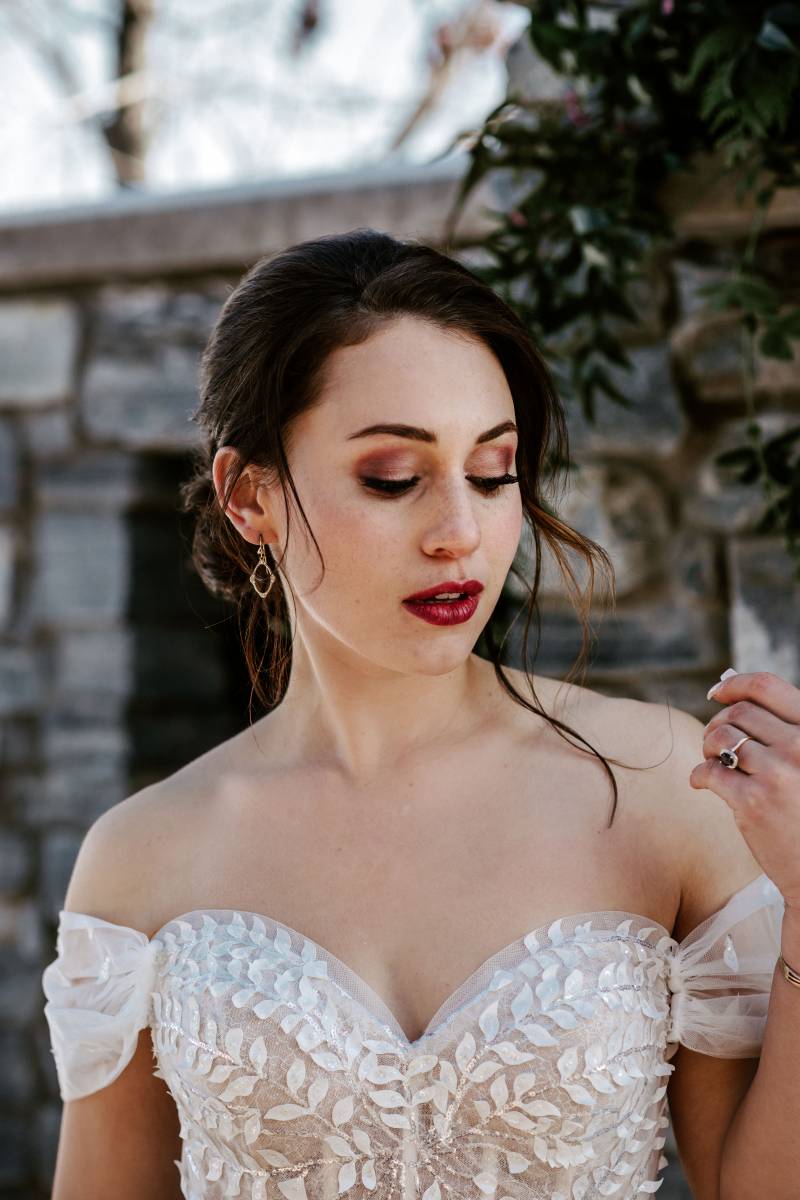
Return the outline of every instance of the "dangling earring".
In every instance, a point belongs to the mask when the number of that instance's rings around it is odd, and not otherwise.
[[[259,540],[258,561],[253,571],[250,576],[250,581],[258,595],[263,598],[267,596],[275,580],[275,572],[271,570],[266,559],[264,547],[263,535],[259,534]],[[266,590],[261,591],[257,582],[257,572],[261,566],[266,570],[268,582]]]

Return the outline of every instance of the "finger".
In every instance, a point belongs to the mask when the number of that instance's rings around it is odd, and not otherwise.
[[[800,690],[783,678],[767,671],[751,673],[739,673],[721,682],[710,698],[724,705],[728,705],[741,700],[751,700],[784,721],[791,724],[800,724]]]
[[[707,789],[721,797],[733,811],[747,800],[751,786],[750,776],[744,772],[727,768],[717,759],[710,758],[694,767],[689,777],[690,786],[698,790]]]
[[[764,773],[774,758],[774,750],[752,737],[736,749],[737,767],[746,774]],[[703,739],[703,751],[705,759],[719,762],[719,755],[723,749],[732,749],[747,731],[725,723]],[[723,763],[719,763],[723,770],[732,771]]]
[[[788,744],[800,736],[800,728],[784,721],[758,704],[750,700],[738,700],[714,715],[704,727],[704,737],[724,726],[731,726],[742,731],[739,735],[748,733],[766,745],[779,745]]]

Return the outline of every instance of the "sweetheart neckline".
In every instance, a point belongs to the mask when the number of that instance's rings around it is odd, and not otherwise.
[[[427,1039],[433,1036],[448,1023],[449,1019],[437,1025],[440,1015],[466,992],[476,978],[496,961],[525,942],[528,938],[546,931],[559,922],[609,915],[631,918],[657,928],[678,947],[702,931],[740,896],[766,881],[774,887],[766,872],[761,872],[731,895],[724,905],[701,922],[680,943],[663,924],[641,914],[625,910],[585,910],[561,915],[528,931],[493,953],[475,968],[440,1005],[417,1038],[409,1039],[389,1007],[371,985],[332,952],[307,935],[268,914],[234,908],[218,908],[206,907],[189,910],[169,919],[150,937],[142,931],[129,926],[122,926],[99,917],[88,917],[92,921],[127,929],[150,945],[162,941],[161,936],[171,925],[197,915],[220,913],[254,917],[283,928],[291,935],[310,943],[323,959],[330,960],[353,985],[353,992],[348,991],[348,997],[360,1005],[372,1020],[379,1020],[375,1013],[359,1001],[356,992],[361,991],[370,996],[384,1015],[384,1022],[404,1048],[406,1054],[412,1053]],[[59,919],[66,915],[90,916],[87,914],[74,914],[72,910],[60,910]]]
[[[601,916],[631,918],[643,923],[643,928],[655,927],[669,939],[676,942],[669,929],[660,922],[642,914],[626,910],[586,910],[560,915],[524,933],[488,956],[443,1000],[417,1037],[410,1038],[388,1005],[374,988],[357,972],[319,942],[283,921],[264,913],[234,908],[216,908],[204,907],[187,911],[166,921],[148,941],[153,944],[173,924],[184,922],[190,917],[222,913],[257,918],[282,929],[302,942],[310,943],[320,957],[331,962],[351,985],[346,990],[348,998],[359,1004],[373,1020],[378,1019],[375,1013],[359,1001],[357,994],[359,990],[367,994],[383,1012],[384,1018],[407,1053],[413,1053],[421,1044],[444,1028],[460,1006],[456,1007],[447,1019],[440,1020],[440,1015],[469,990],[475,980],[495,962],[525,944],[528,938],[547,932],[557,923]],[[474,997],[484,994],[478,991]]]

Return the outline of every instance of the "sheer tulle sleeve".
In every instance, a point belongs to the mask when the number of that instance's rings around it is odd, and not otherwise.
[[[780,891],[764,872],[733,895],[727,903],[688,934],[671,957],[668,981],[671,994],[667,1035],[671,1058],[679,1043],[708,1055],[733,1058],[758,1057],[761,1047],[775,965],[779,954],[784,903]]]
[[[154,977],[154,960],[157,944],[140,931],[84,914],[63,910],[59,914],[56,958],[43,971],[42,984],[46,1000],[44,1011],[48,1023],[62,1101],[77,1099],[101,1088],[115,1080],[133,1056],[140,1030],[148,1023],[151,985]]]

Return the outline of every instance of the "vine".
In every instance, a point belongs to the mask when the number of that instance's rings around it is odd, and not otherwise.
[[[800,424],[766,440],[756,414],[756,357],[793,360],[793,342],[800,338],[800,308],[790,286],[782,296],[759,267],[756,254],[765,216],[777,189],[800,186],[800,3],[770,4],[724,0],[621,0],[617,3],[582,0],[535,0],[527,33],[535,51],[565,83],[562,98],[535,100],[511,91],[469,138],[470,161],[446,221],[446,239],[451,240],[468,195],[486,175],[513,197],[504,210],[486,209],[497,222],[486,236],[458,244],[481,249],[483,261],[472,268],[513,306],[542,346],[561,389],[578,399],[588,420],[596,422],[595,397],[599,393],[628,408],[632,401],[612,380],[608,366],[631,367],[618,324],[638,321],[632,286],[647,278],[647,261],[675,244],[676,233],[662,201],[662,189],[679,173],[691,173],[699,160],[716,164],[717,178],[731,178],[738,203],[750,195],[755,210],[744,250],[725,280],[698,289],[711,311],[737,313],[741,329],[741,363],[747,442],[717,455],[714,462],[745,485],[761,485],[766,503],[755,530],[782,534],[800,577]]]

